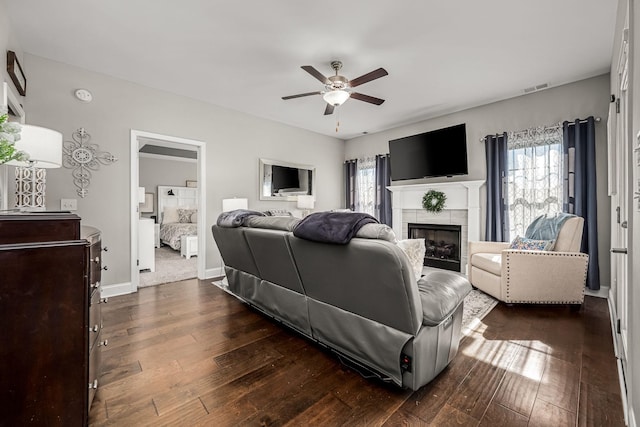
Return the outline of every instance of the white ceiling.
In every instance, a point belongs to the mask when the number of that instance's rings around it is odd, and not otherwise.
[[[188,0],[181,2],[162,0],[120,0],[98,1],[76,0],[5,0],[12,28],[25,52],[55,60],[342,139],[349,139],[367,132],[371,133],[522,94],[524,89],[547,82],[551,87],[609,72],[612,53],[617,1],[611,0],[421,0],[391,1],[381,0],[326,0],[319,2],[288,0]],[[335,131],[337,115],[323,116],[325,105],[320,95],[284,101],[281,96],[323,90],[322,84],[299,67],[309,64],[327,76],[331,74],[330,61],[337,59],[345,64],[340,74],[351,79],[383,66],[390,75],[357,87],[359,92],[387,100],[380,107],[352,99],[339,108],[340,132]]]

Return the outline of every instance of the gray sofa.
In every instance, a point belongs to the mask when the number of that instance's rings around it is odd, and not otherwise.
[[[236,228],[213,226],[212,232],[223,259],[230,291],[245,302],[335,352],[345,359],[376,374],[384,380],[415,390],[429,382],[448,365],[457,352],[461,331],[463,299],[472,288],[463,276],[442,270],[431,270],[417,282],[407,258],[398,246],[386,240],[354,238],[346,245],[319,243],[295,237],[292,232],[296,219],[259,217]]]

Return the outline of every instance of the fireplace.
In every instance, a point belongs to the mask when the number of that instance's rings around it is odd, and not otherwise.
[[[428,224],[408,223],[408,237],[412,239],[425,239],[426,252],[424,262],[425,266],[440,268],[460,272],[461,270],[461,225]]]

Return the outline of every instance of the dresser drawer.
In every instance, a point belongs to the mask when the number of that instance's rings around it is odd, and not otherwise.
[[[90,350],[94,347],[98,340],[102,327],[101,309],[100,302],[100,293],[101,292],[97,291],[92,294],[90,302],[89,311],[89,322],[88,327],[89,341],[89,348]]]
[[[99,369],[101,362],[101,346],[96,344],[92,349],[90,353],[89,360],[89,374],[88,376],[89,380],[88,385],[88,411],[90,410],[93,399],[97,390],[98,385]],[[102,335],[98,332],[98,339]]]

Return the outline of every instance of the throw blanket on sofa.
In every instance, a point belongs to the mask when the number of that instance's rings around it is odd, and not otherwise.
[[[379,223],[376,219],[368,214],[363,213],[343,212],[319,212],[308,215],[294,229],[293,234],[297,237],[318,242],[340,244],[347,244],[353,238],[360,228],[366,224],[373,223]]]
[[[251,216],[265,216],[265,214],[255,211],[242,209],[232,210],[234,211],[222,212],[219,216],[217,220],[217,225],[221,227],[239,227],[243,225],[245,219]]]
[[[525,237],[529,239],[540,240],[556,240],[558,233],[565,221],[576,216],[568,213],[559,213],[553,216],[542,215],[533,220],[531,224],[526,228]]]

